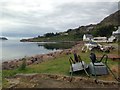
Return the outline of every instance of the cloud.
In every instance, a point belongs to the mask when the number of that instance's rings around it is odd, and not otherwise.
[[[0,3],[0,13],[3,13],[1,14],[0,15],[0,24],[2,27],[2,29],[0,29],[4,35],[12,36],[16,36],[27,35],[27,36],[32,35],[39,35],[43,34],[47,32],[59,32],[64,31],[70,28],[74,28],[83,25],[85,25],[93,23],[97,23],[110,14],[118,10],[118,3],[116,2],[99,2],[92,0],[90,1],[92,2],[82,2],[82,0],[75,0],[77,1],[71,0],[29,0],[1,0]],[[113,0],[115,1],[117,0]]]

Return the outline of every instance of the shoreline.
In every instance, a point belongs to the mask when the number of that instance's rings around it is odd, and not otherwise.
[[[20,42],[56,42],[61,43],[74,42],[78,42],[78,40],[69,40],[65,41],[67,40],[63,41],[65,40],[61,41],[49,40],[33,40],[36,38],[29,38],[27,39],[21,39]]]
[[[26,58],[38,56],[36,55],[42,55],[51,53],[59,51],[63,51],[61,50],[54,50],[56,51],[52,51],[47,53],[36,54],[32,55],[34,54],[30,55],[27,55],[22,57],[21,55],[21,57],[17,57],[12,59],[1,59],[2,63],[5,62],[13,61],[25,58],[26,56]]]
[[[37,47],[42,46],[46,49],[47,49],[51,51],[43,52],[38,53],[40,52],[36,53],[29,54],[29,53],[15,56],[11,57],[7,56],[9,57],[5,57],[5,56],[2,58],[0,60],[3,62],[16,60],[26,57],[33,57],[37,55],[44,54],[48,54],[52,52],[60,51],[64,49],[69,49],[73,47],[76,43],[76,41],[72,42],[73,41],[68,41],[64,42],[65,41],[61,42],[21,42],[24,43],[33,43],[34,45],[34,43],[38,45],[39,46]],[[67,48],[65,46],[61,47],[62,43],[63,45],[66,44]],[[70,47],[67,46],[68,43],[68,46],[70,42]],[[57,45],[60,44],[60,46]],[[20,42],[19,39],[18,41]],[[72,44],[71,45],[71,43],[72,43]],[[55,44],[55,45],[54,46],[54,44]],[[50,49],[49,48],[50,46]],[[59,47],[60,47],[60,48],[59,49]],[[53,50],[53,48],[54,48],[54,49]],[[24,52],[24,51],[23,50],[23,52]],[[22,53],[22,52],[21,51],[21,53]],[[11,53],[10,52],[10,54],[11,54]]]
[[[47,54],[39,54],[32,56],[27,56],[23,58],[16,59],[12,60],[7,60],[3,62],[2,63],[2,69],[4,70],[15,69],[19,67],[22,63],[23,59],[26,59],[26,64],[27,66],[33,64],[37,64],[43,62],[47,60],[56,58],[60,56],[61,55],[67,55],[73,53],[74,50],[78,51],[77,48],[82,45],[80,44],[83,44],[83,41],[80,41],[76,42],[76,43],[72,48],[60,50],[60,51],[51,52]]]

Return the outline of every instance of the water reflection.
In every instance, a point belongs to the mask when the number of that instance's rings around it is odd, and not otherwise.
[[[22,58],[26,56],[33,56],[39,54],[46,54],[47,53],[57,51],[55,50],[49,50],[45,48],[44,47],[44,46],[37,47],[39,46],[35,43],[31,42],[20,42],[17,40],[10,40],[2,42],[2,46],[0,46],[0,50],[2,50],[2,52],[0,53],[2,53],[0,57],[0,60],[4,60],[2,61],[8,60]]]
[[[36,42],[19,42],[19,40],[6,40],[8,41],[3,41],[1,46],[0,44],[1,55],[0,53],[0,60],[4,60],[2,61],[8,60],[22,58],[26,56],[33,56],[39,54],[44,54],[56,51],[56,50],[65,49],[72,47],[75,43],[58,43],[54,42],[50,43],[52,42],[47,43],[43,42],[40,43]]]
[[[37,43],[39,47],[42,46],[44,46],[45,49],[52,50],[65,49],[71,48],[74,44],[75,46],[75,43],[71,42],[66,42],[58,43],[60,42],[56,43],[58,42],[54,43],[48,43],[40,44],[42,43]]]

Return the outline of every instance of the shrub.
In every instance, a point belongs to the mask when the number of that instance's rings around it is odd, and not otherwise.
[[[26,59],[25,58],[21,59],[23,60],[22,64],[20,66],[19,70],[25,70],[26,68]]]

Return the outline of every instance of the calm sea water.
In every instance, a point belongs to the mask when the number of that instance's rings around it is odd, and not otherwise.
[[[42,45],[38,45],[37,43],[33,42],[21,42],[17,39],[18,40],[11,39],[10,40],[6,40],[4,41],[0,40],[0,60],[4,61],[9,60],[15,59],[22,58],[26,56],[33,56],[37,54],[46,54],[47,53],[56,51],[56,49],[47,49]],[[42,42],[41,44],[43,44]]]

